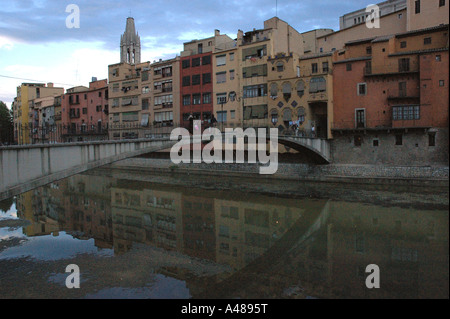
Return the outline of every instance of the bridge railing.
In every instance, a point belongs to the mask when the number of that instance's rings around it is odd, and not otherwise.
[[[161,123],[156,123],[145,125],[136,122],[132,123],[88,123],[64,125],[65,124],[41,125],[41,126],[30,124],[15,125],[13,138],[9,138],[2,142],[0,146],[17,145],[48,144],[99,141],[162,138],[169,137],[174,128],[181,127],[185,128],[192,133],[194,128],[190,122],[177,123],[172,121]],[[283,126],[270,125],[266,123],[249,121],[239,122],[234,121],[212,123],[207,120],[202,120],[201,125],[202,133],[211,127],[215,127],[224,132],[226,128],[241,128],[244,130],[248,128],[253,128],[257,129],[264,128],[267,133],[270,128],[278,128],[278,135],[287,136],[295,136],[313,138],[320,138],[320,132],[318,134],[310,129],[298,129],[293,126],[286,128]]]

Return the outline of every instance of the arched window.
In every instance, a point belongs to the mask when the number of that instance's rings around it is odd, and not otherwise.
[[[301,97],[304,95],[305,85],[303,81],[298,81],[300,82],[297,82],[296,88],[298,96]]]
[[[304,107],[300,106],[297,111],[297,114],[299,125],[302,125],[305,120],[306,112]]]
[[[270,96],[272,99],[276,99],[278,95],[278,85],[276,83],[272,83],[270,86]]]
[[[286,127],[289,127],[289,122],[293,121],[292,120],[292,112],[290,108],[285,108],[283,111],[283,121]]]
[[[291,90],[292,92],[291,84],[288,82],[287,82],[283,84],[282,88],[283,92],[283,96],[286,101],[287,102],[288,102],[291,96]]]
[[[276,125],[278,121],[278,111],[275,109],[271,111],[271,123],[274,125]]]

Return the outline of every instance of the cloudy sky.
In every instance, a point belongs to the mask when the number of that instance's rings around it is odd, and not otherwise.
[[[248,31],[263,28],[263,21],[276,15],[301,32],[319,28],[330,28],[338,31],[340,15],[363,8],[376,1],[364,0],[337,1],[333,0],[263,0],[256,1],[244,0],[146,0],[0,0],[0,101],[4,101],[9,107],[16,94],[16,87],[23,82],[53,82],[57,86],[67,88],[78,85],[87,85],[93,76],[102,79],[107,78],[107,65],[119,62],[120,58],[119,48],[120,36],[124,31],[126,18],[131,15],[135,20],[137,30],[141,36],[142,54],[142,61],[150,61],[175,57],[182,50],[183,42],[212,36],[215,28],[235,39],[238,30]],[[65,11],[69,4],[76,4],[80,10],[80,28],[66,28],[66,19],[71,14]]]

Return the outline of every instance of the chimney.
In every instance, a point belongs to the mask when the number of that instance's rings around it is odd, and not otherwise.
[[[215,30],[215,36],[219,36],[220,34],[220,30],[216,29]]]
[[[97,77],[92,77],[92,82],[96,82],[97,81]]]
[[[244,34],[242,30],[239,29],[237,35],[237,43],[238,45],[242,45],[243,38]]]
[[[50,82],[48,83],[47,84],[48,89],[49,88],[53,88],[54,86],[54,84]]]

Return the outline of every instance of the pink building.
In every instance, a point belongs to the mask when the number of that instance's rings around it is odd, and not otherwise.
[[[89,83],[89,88],[82,86],[75,87],[67,90],[62,97],[61,116],[61,129],[62,141],[67,142],[97,140],[102,140],[107,139],[108,111],[108,85],[106,79],[97,81],[94,77],[93,81]]]

